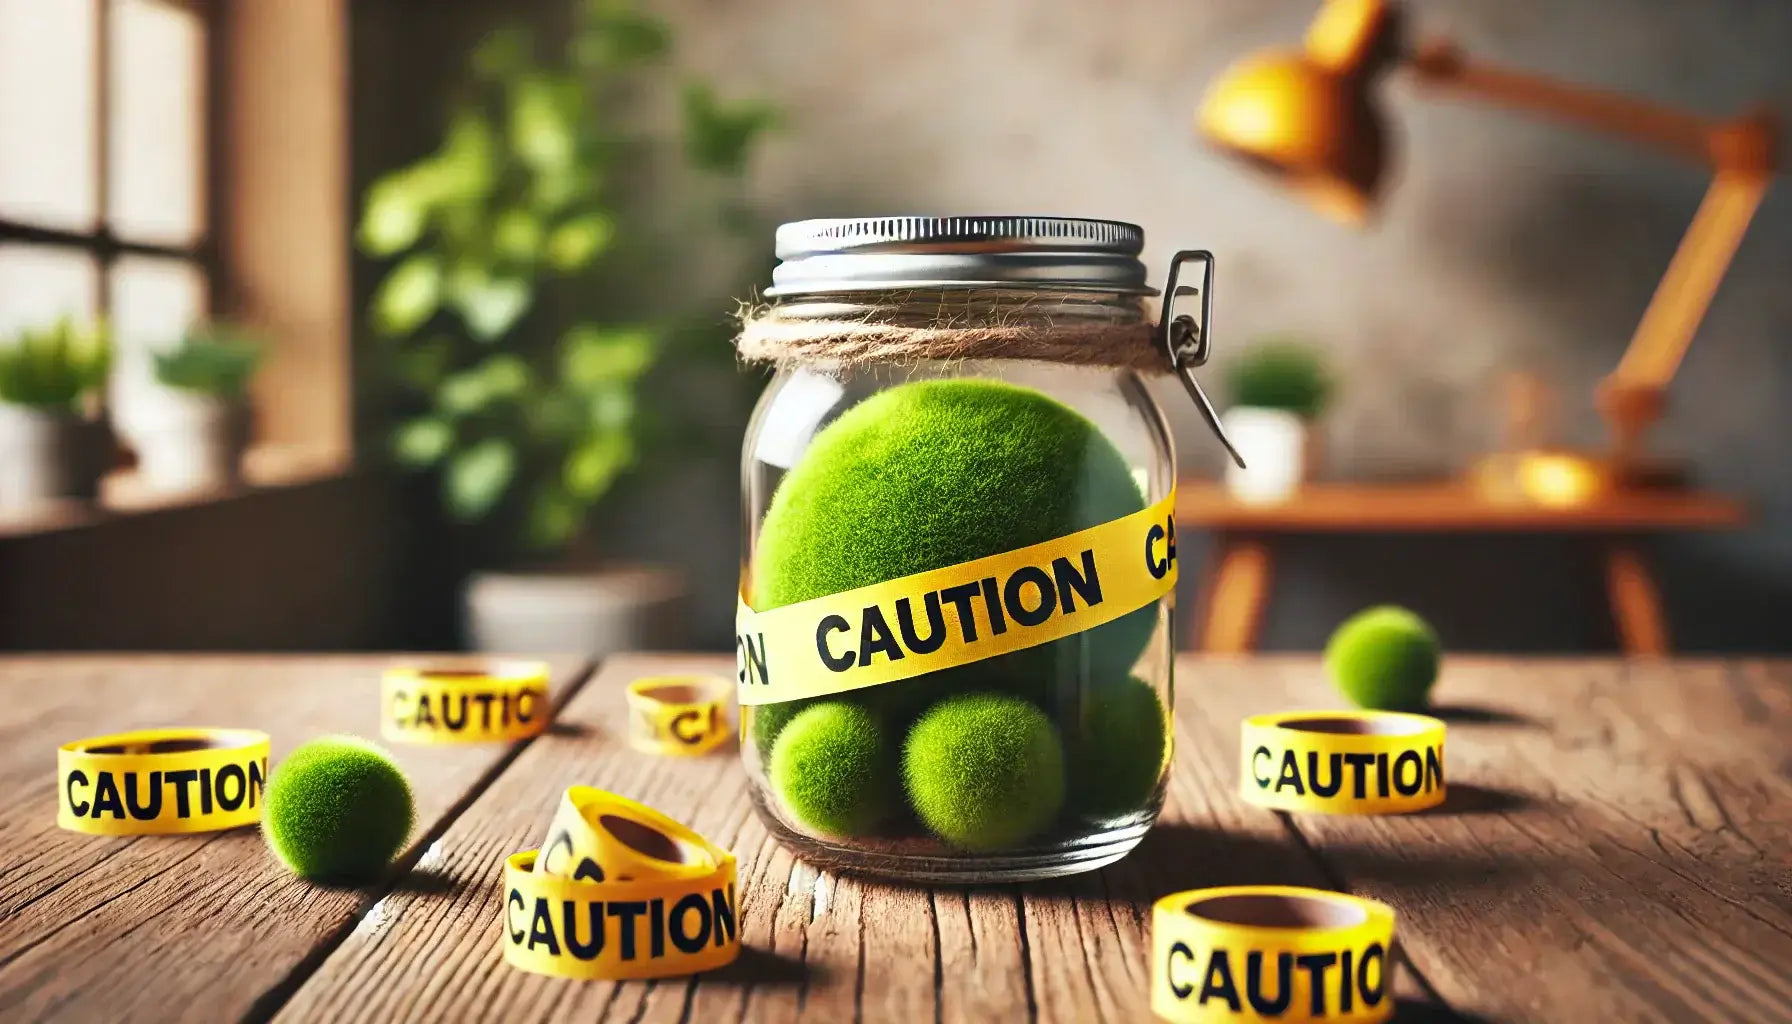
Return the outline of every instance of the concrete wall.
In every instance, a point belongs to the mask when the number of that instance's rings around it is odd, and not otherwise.
[[[1707,182],[1699,169],[1619,142],[1427,95],[1396,81],[1387,98],[1403,168],[1376,227],[1365,234],[1332,225],[1196,142],[1189,128],[1202,89],[1232,58],[1267,45],[1294,45],[1317,6],[1312,0],[912,0],[899,4],[766,0],[664,0],[685,62],[789,107],[792,124],[757,170],[760,197],[780,217],[919,211],[1060,213],[1128,219],[1147,226],[1154,275],[1174,248],[1200,246],[1220,254],[1216,342],[1223,358],[1256,332],[1298,330],[1327,347],[1344,372],[1342,396],[1325,426],[1330,475],[1356,478],[1448,473],[1493,441],[1498,376],[1515,367],[1543,370],[1561,389],[1563,442],[1597,445],[1603,435],[1590,401],[1593,384],[1614,365]],[[1660,546],[1671,617],[1688,647],[1792,648],[1792,288],[1792,193],[1771,194],[1675,386],[1672,412],[1655,436],[1657,450],[1691,458],[1701,481],[1757,500],[1760,526],[1740,536],[1665,539]],[[1792,112],[1792,5],[1763,0],[1459,0],[1408,6],[1420,31],[1450,34],[1483,59],[1723,116],[1764,100]],[[1592,568],[1573,545],[1554,541],[1378,540],[1318,540],[1293,547],[1265,636],[1271,646],[1313,647],[1339,617],[1368,600],[1405,599],[1435,617],[1459,645],[1529,649],[1599,647],[1611,642]],[[1217,470],[1216,449],[1173,384],[1163,390],[1189,470]]]
[[[1232,58],[1266,45],[1293,45],[1317,6],[1312,0],[690,0],[650,0],[676,26],[679,61],[737,93],[767,96],[788,109],[790,124],[755,168],[754,188],[767,219],[897,212],[1057,213],[1129,219],[1147,226],[1154,276],[1172,249],[1200,245],[1220,254],[1216,341],[1223,359],[1256,332],[1298,330],[1331,350],[1346,382],[1325,430],[1332,477],[1439,475],[1461,467],[1493,441],[1498,377],[1516,367],[1543,370],[1564,398],[1561,442],[1599,443],[1590,389],[1615,363],[1706,183],[1699,169],[1617,142],[1491,110],[1419,96],[1397,81],[1388,98],[1404,169],[1374,230],[1362,234],[1332,225],[1198,144],[1189,128],[1202,89]],[[1751,496],[1761,512],[1757,528],[1733,536],[1665,538],[1658,547],[1677,638],[1689,649],[1789,649],[1792,641],[1792,329],[1792,196],[1770,196],[1679,379],[1656,448],[1690,458],[1702,483]],[[1457,0],[1411,5],[1420,30],[1451,34],[1481,58],[1721,116],[1762,100],[1792,112],[1792,4],[1752,0]],[[1308,541],[1290,547],[1265,639],[1270,647],[1313,648],[1340,617],[1371,600],[1404,600],[1434,618],[1457,647],[1533,650],[1603,649],[1612,643],[1591,560],[1569,540],[1373,539]],[[431,95],[452,63],[431,46],[470,37],[484,21],[558,9],[560,0],[510,4],[393,2],[357,6],[357,179],[426,145]],[[688,561],[702,587],[695,624],[700,642],[725,645],[736,524],[728,451],[714,465],[666,487],[682,516],[638,496],[618,502],[607,540],[619,550]],[[1218,453],[1174,385],[1163,390],[1188,471],[1216,471]]]

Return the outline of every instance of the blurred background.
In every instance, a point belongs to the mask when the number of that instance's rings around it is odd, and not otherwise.
[[[1338,620],[1366,603],[1400,602],[1426,615],[1454,649],[1559,652],[1649,649],[1651,600],[1680,652],[1792,650],[1792,198],[1768,191],[1684,359],[1647,446],[1663,489],[1635,502],[1576,476],[1580,462],[1538,462],[1542,483],[1511,496],[1477,483],[1491,456],[1598,449],[1608,441],[1594,391],[1618,362],[1710,182],[1711,165],[1635,141],[1423,88],[1396,70],[1375,86],[1392,139],[1376,215],[1364,226],[1337,223],[1197,131],[1197,109],[1233,63],[1264,48],[1297,49],[1321,5],[1312,0],[917,0],[897,5],[838,0],[0,0],[0,649],[305,649],[629,646],[730,647],[739,544],[738,443],[763,374],[739,368],[728,345],[735,302],[770,280],[772,228],[782,220],[895,212],[1053,214],[1126,220],[1145,226],[1154,280],[1178,248],[1211,248],[1219,258],[1211,383],[1221,409],[1290,412],[1302,455],[1287,485],[1224,479],[1221,453],[1174,380],[1159,381],[1191,501],[1181,544],[1188,645],[1315,650]],[[1792,107],[1792,6],[1769,0],[1464,0],[1408,5],[1410,35],[1448,37],[1477,60],[1714,119]],[[1215,565],[1231,552],[1229,643],[1213,644]]]

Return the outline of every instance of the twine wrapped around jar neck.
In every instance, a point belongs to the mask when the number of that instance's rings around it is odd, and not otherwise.
[[[988,291],[930,292],[879,293],[871,298],[855,295],[809,296],[798,302],[743,305],[736,345],[743,361],[776,363],[825,362],[847,365],[930,361],[1015,360],[1109,367],[1159,375],[1172,369],[1138,297],[1114,295],[1090,297],[1057,292]]]

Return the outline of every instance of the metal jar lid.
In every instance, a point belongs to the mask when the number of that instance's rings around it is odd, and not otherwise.
[[[777,230],[775,249],[779,261],[766,296],[781,297],[846,292],[938,288],[1020,288],[1146,295],[1158,294],[1146,282],[1146,270],[1140,258],[1144,230],[1127,222],[1075,218],[1016,216],[933,217],[895,216],[806,220],[784,224]]]

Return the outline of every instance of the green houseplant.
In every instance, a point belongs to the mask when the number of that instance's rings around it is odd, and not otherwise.
[[[173,348],[153,356],[153,377],[159,387],[120,413],[120,429],[138,456],[138,473],[149,488],[167,494],[229,489],[240,483],[242,458],[250,437],[251,419],[246,390],[262,358],[263,346],[251,333],[224,323],[195,324]]]
[[[229,325],[207,324],[191,330],[174,349],[154,356],[154,374],[158,383],[177,390],[227,401],[239,402],[244,399],[248,385],[262,358],[262,345],[252,334]]]
[[[0,344],[0,509],[14,509],[57,498],[93,498],[103,461],[105,430],[88,416],[85,408],[104,386],[111,366],[111,341],[104,325],[79,326],[66,317],[47,327],[21,330],[10,343]]]
[[[579,0],[567,9],[567,31],[547,32],[516,25],[488,33],[475,49],[437,150],[371,183],[358,230],[361,251],[388,263],[369,308],[376,384],[394,415],[388,448],[402,465],[437,474],[442,505],[481,565],[547,564],[560,570],[587,564],[603,548],[590,537],[591,512],[631,470],[687,440],[690,400],[674,386],[706,361],[733,381],[732,352],[720,341],[726,312],[683,287],[694,274],[668,256],[668,240],[714,249],[747,223],[737,191],[753,146],[776,117],[763,103],[724,103],[705,82],[689,82],[674,91],[667,76],[668,28],[622,0]],[[475,577],[468,591],[470,623],[478,646],[603,647],[614,605],[676,590],[661,576],[636,572],[621,585],[570,572]],[[653,128],[666,95],[675,95],[680,131],[671,140]],[[534,628],[550,613],[569,619],[546,634]]]
[[[1254,340],[1227,368],[1225,379],[1232,402],[1224,417],[1226,427],[1247,466],[1227,466],[1227,486],[1242,500],[1262,503],[1286,500],[1311,473],[1316,460],[1314,424],[1329,402],[1334,386],[1330,372],[1315,346],[1284,334]]]

